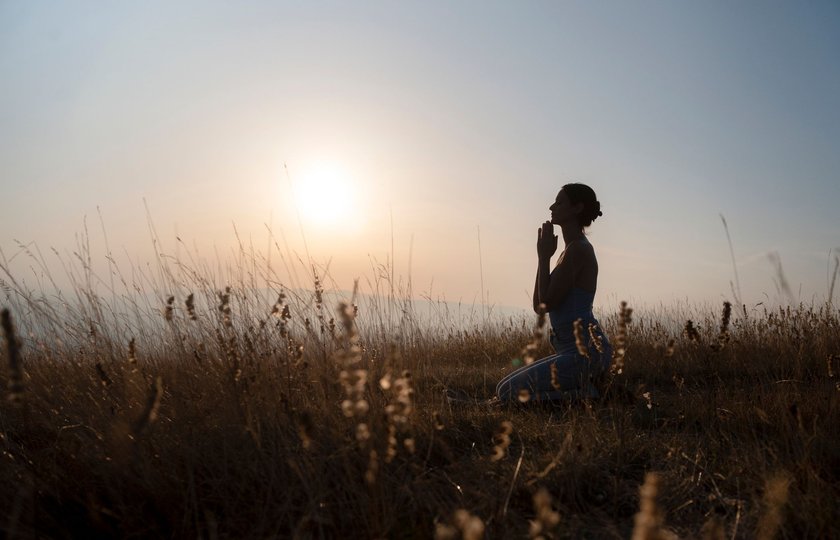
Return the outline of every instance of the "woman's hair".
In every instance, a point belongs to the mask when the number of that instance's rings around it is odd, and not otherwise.
[[[583,203],[583,208],[578,217],[581,227],[588,227],[598,217],[603,215],[600,209],[600,203],[597,199],[595,192],[589,186],[579,183],[571,183],[563,186],[562,190],[566,195],[572,204]]]

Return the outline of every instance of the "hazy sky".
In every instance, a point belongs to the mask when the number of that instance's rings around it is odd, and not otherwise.
[[[536,264],[535,235],[561,185],[571,181],[586,182],[597,191],[604,214],[589,231],[601,266],[597,304],[607,306],[623,298],[646,304],[684,300],[716,303],[731,296],[732,265],[720,213],[729,224],[745,299],[753,303],[778,297],[768,253],[778,252],[794,294],[807,301],[826,298],[829,250],[840,248],[840,10],[838,2],[148,2],[130,3],[2,1],[0,7],[0,246],[8,258],[19,251],[14,240],[70,251],[87,215],[94,253],[105,253],[96,208],[100,207],[112,250],[142,262],[152,253],[144,197],[167,252],[175,254],[177,235],[207,258],[224,257],[236,242],[232,226],[263,251],[268,247],[266,223],[304,258],[298,214],[312,259],[326,265],[340,287],[350,288],[354,277],[372,276],[372,263],[388,261],[393,233],[396,275],[411,276],[415,293],[470,303],[480,300],[481,277],[491,304],[528,307]],[[322,197],[325,215],[303,199]]]

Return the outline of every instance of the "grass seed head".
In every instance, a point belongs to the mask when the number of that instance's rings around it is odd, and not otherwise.
[[[599,335],[598,331],[599,329],[597,324],[591,323],[588,326],[588,330],[591,342],[594,344],[596,351],[600,354],[604,352],[602,340],[602,336]]]
[[[834,366],[840,366],[840,355],[833,355],[829,354],[827,357],[827,368],[828,378],[835,378],[838,369]]]
[[[168,322],[172,322],[174,315],[174,305],[175,297],[170,295],[167,299],[166,304],[164,310],[164,319]]]
[[[728,344],[730,337],[729,327],[731,316],[731,303],[725,300],[720,323],[720,328],[716,343],[712,343],[711,347],[713,351],[717,352],[723,349]]]
[[[197,315],[195,309],[194,298],[194,294],[190,293],[186,298],[185,303],[187,314],[189,319],[193,321],[197,320]]]
[[[574,321],[573,326],[573,331],[575,339],[576,346],[578,354],[588,359],[589,357],[589,353],[587,345],[584,337],[583,324],[582,320],[583,319],[579,318]]]
[[[163,393],[163,388],[162,379],[159,375],[155,380],[153,385],[149,393],[146,404],[139,416],[132,427],[132,432],[135,439],[145,432],[146,429],[157,420],[161,400]]]
[[[371,435],[370,429],[366,423],[359,423],[356,427],[356,439],[360,444],[364,444],[370,439]]]
[[[230,301],[231,291],[231,287],[227,286],[223,292],[218,292],[219,302],[218,309],[221,315],[223,324],[226,327],[232,327],[231,310]]]
[[[307,411],[305,411],[298,415],[297,422],[298,433],[303,449],[309,450],[312,444],[312,438],[314,429],[314,425],[311,414]]]
[[[441,523],[437,523],[435,527],[435,540],[456,540],[460,532],[460,537],[464,540],[480,540],[484,538],[485,530],[485,525],[480,518],[471,514],[466,509],[459,509],[454,512],[452,519],[451,524]]]
[[[101,362],[96,362],[95,367],[98,376],[101,384],[105,387],[112,386],[113,382],[107,374],[102,365]]]
[[[524,364],[528,365],[534,362],[536,358],[536,352],[543,341],[545,335],[544,330],[547,318],[547,306],[541,303],[538,307],[537,321],[533,329],[531,339],[522,350],[521,354]]]
[[[700,335],[694,325],[693,321],[689,319],[686,322],[684,326],[683,335],[691,342],[698,342],[700,339]]]
[[[368,465],[364,476],[366,484],[370,486],[374,485],[376,482],[379,469],[379,461],[377,452],[373,449],[371,449],[368,456]]]
[[[658,540],[663,537],[661,534],[661,530],[663,519],[662,513],[657,504],[657,499],[660,483],[659,477],[656,473],[648,472],[645,477],[645,481],[640,490],[640,511],[636,514],[634,529],[632,535],[632,540]]]
[[[445,429],[445,425],[442,420],[440,413],[434,410],[432,416],[434,424],[434,429],[437,431],[441,431]]]
[[[629,308],[626,301],[622,301],[620,305],[618,325],[618,332],[613,353],[611,371],[616,375],[622,374],[624,370],[625,357],[627,344],[628,332],[628,327],[632,320],[632,314],[633,310]]]
[[[7,355],[9,364],[8,399],[12,404],[19,404],[23,402],[24,394],[24,378],[22,362],[20,355],[20,343],[16,335],[15,329],[11,314],[8,309],[3,309],[0,315],[0,325],[2,328],[6,344]]]
[[[672,338],[668,340],[668,341],[665,348],[665,352],[664,354],[666,358],[670,358],[674,355],[675,347],[675,340]]]
[[[548,491],[543,487],[536,492],[533,497],[533,503],[535,514],[535,519],[530,522],[529,531],[529,538],[537,540],[542,540],[546,539],[553,529],[556,528],[560,521],[560,516],[552,507],[552,498]]]
[[[128,349],[128,357],[127,359],[129,364],[133,366],[137,364],[136,351],[136,343],[135,338],[132,337],[129,342]]]
[[[770,478],[766,481],[763,502],[764,511],[757,525],[756,534],[756,538],[760,540],[772,540],[776,535],[781,525],[783,518],[783,510],[788,500],[791,479],[786,473],[781,473]]]
[[[490,460],[494,462],[499,461],[507,455],[507,450],[511,442],[511,436],[513,429],[513,424],[509,420],[505,420],[500,425],[493,439],[495,444],[493,450]]]
[[[559,381],[559,377],[557,365],[553,362],[550,366],[550,376],[551,386],[556,390],[560,390],[561,386]]]

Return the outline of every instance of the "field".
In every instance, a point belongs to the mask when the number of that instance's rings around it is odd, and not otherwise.
[[[481,315],[462,325],[445,305],[422,318],[384,271],[370,287],[372,295],[338,301],[317,276],[306,286],[287,287],[246,261],[226,284],[207,268],[161,263],[155,279],[114,269],[109,279],[97,279],[81,256],[81,270],[67,270],[75,285],[69,296],[33,291],[7,271],[3,283],[3,343],[0,376],[7,385],[0,409],[0,529],[6,537],[369,538],[840,538],[840,313],[830,305],[781,308],[663,308],[633,313],[619,307],[599,317],[615,348],[623,351],[598,400],[550,404],[529,402],[503,408],[486,405],[499,378],[518,363],[550,353],[535,316],[515,319]],[[443,394],[452,387],[476,397],[476,403],[449,404]]]

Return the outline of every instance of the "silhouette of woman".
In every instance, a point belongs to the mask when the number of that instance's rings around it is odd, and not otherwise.
[[[593,247],[584,234],[584,228],[590,226],[593,220],[602,215],[599,202],[593,190],[584,184],[572,183],[563,186],[550,208],[551,220],[545,222],[539,230],[537,242],[538,266],[533,297],[534,311],[539,313],[541,308],[547,311],[551,326],[550,340],[555,354],[526,365],[509,374],[498,383],[496,393],[501,402],[520,400],[548,401],[581,397],[598,397],[598,391],[591,382],[608,369],[612,358],[612,348],[591,311],[597,283],[598,265]],[[552,224],[561,226],[565,247],[554,270],[550,270],[550,260],[557,248],[558,238],[553,232]],[[579,334],[581,343],[576,342],[574,326],[577,319],[581,322]]]

